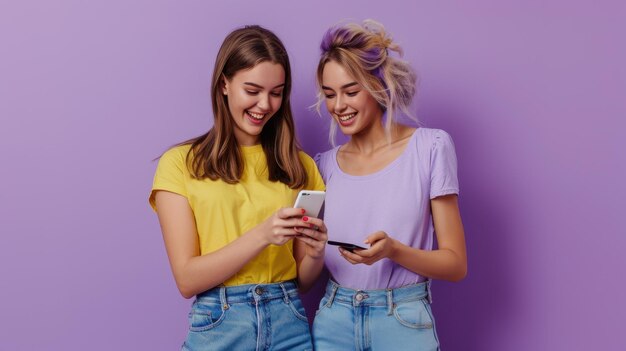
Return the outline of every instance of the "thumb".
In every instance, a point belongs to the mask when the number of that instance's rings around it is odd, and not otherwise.
[[[386,237],[386,233],[382,231],[378,231],[368,236],[364,242],[366,244],[372,245],[374,243]]]

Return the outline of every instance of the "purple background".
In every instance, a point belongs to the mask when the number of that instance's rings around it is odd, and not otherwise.
[[[620,350],[626,343],[623,327],[626,311],[623,299],[626,235],[624,210],[626,86],[625,7],[621,1],[521,1],[516,4],[499,1],[310,1],[213,2],[205,1],[2,1],[0,8],[0,350],[178,350],[185,334],[189,302],[178,295],[170,272],[156,216],[146,203],[156,163],[151,161],[172,144],[206,131],[210,120],[209,81],[215,54],[226,33],[247,22],[265,25],[281,36],[290,52],[295,76],[293,98],[300,140],[309,154],[327,149],[328,117],[318,117],[307,108],[315,102],[314,74],[319,42],[324,29],[342,19],[374,18],[385,24],[422,77],[417,112],[426,126],[446,129],[454,138],[459,159],[462,209],[469,251],[469,275],[462,283],[435,282],[435,309],[443,350]],[[308,306],[316,304],[317,293],[307,295]]]

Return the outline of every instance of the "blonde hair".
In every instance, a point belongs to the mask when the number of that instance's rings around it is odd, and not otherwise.
[[[417,76],[407,61],[390,56],[390,51],[396,52],[400,58],[403,53],[401,48],[385,31],[383,25],[373,20],[365,20],[362,25],[355,23],[333,26],[326,31],[320,46],[322,52],[317,70],[318,100],[315,106],[318,113],[325,97],[322,91],[322,80],[324,67],[330,60],[339,64],[366,90],[372,95],[386,115],[385,128],[388,140],[390,140],[391,127],[396,117],[396,112],[400,111],[410,118],[415,119],[409,109],[416,91]],[[337,124],[333,119],[328,137],[334,147]]]

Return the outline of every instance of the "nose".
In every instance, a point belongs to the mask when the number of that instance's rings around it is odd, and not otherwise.
[[[336,114],[339,114],[346,110],[346,105],[341,97],[337,96],[335,99],[335,103],[334,104],[333,109]]]
[[[259,100],[257,103],[257,107],[263,111],[264,112],[266,112],[270,110],[271,106],[270,102],[270,98],[269,94],[260,94],[259,96]]]

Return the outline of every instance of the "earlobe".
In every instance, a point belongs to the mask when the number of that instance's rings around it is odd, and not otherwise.
[[[223,75],[221,78],[221,84],[220,84],[222,89],[223,95],[227,96],[227,81]]]

